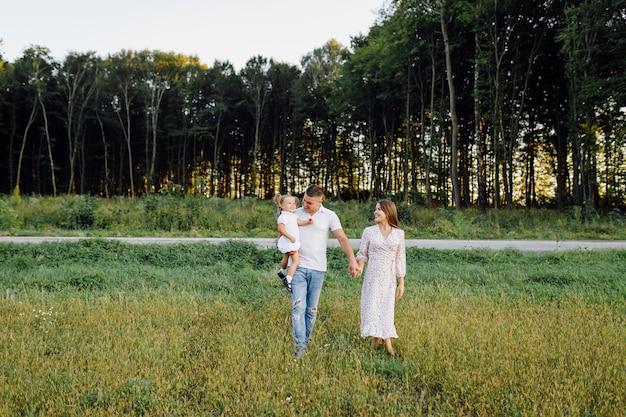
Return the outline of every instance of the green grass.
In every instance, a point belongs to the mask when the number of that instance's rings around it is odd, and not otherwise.
[[[382,349],[374,352],[358,333],[360,279],[352,279],[346,274],[347,261],[339,249],[329,249],[329,267],[311,348],[303,360],[294,361],[289,298],[274,274],[281,255],[274,249],[261,250],[250,244],[233,241],[223,244],[133,245],[98,239],[66,243],[0,244],[0,415],[35,416],[209,416],[213,415],[410,416],[623,416],[626,398],[626,251],[583,251],[535,254],[512,251],[440,251],[409,248],[405,297],[396,304],[396,324],[400,337],[395,344],[399,357],[389,358]]]
[[[100,237],[115,236],[210,237],[276,237],[276,209],[273,202],[254,199],[230,200],[213,198],[149,195],[135,199],[119,197],[110,199],[85,196],[62,196],[57,198],[33,196],[0,196],[0,229],[4,235],[39,235]],[[562,211],[542,209],[499,209],[481,213],[475,210],[428,209],[398,202],[400,222],[408,238],[432,239],[517,239],[572,240],[583,239],[626,240],[626,216],[618,208],[607,211],[585,210],[581,207],[571,207]],[[373,223],[374,202],[360,203],[327,200],[324,204],[338,213],[348,237],[359,238],[365,226]]]

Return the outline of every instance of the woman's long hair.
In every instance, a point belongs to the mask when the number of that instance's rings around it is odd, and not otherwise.
[[[377,201],[377,203],[380,207],[381,211],[385,213],[387,220],[390,226],[394,228],[399,228],[399,223],[397,209],[395,204],[391,201],[384,199]]]

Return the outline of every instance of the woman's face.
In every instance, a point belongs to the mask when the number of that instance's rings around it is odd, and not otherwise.
[[[375,208],[374,215],[374,219],[376,223],[378,223],[386,220],[386,216],[385,212],[381,209],[380,204],[377,203]]]

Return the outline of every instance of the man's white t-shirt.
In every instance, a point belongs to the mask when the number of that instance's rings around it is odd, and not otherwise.
[[[309,218],[313,217],[313,223],[304,226],[300,226],[300,261],[299,265],[305,268],[326,272],[327,268],[327,257],[326,255],[329,232],[333,232],[342,228],[340,221],[335,212],[322,206],[311,216],[301,207],[296,210],[297,216],[301,219],[308,221]]]

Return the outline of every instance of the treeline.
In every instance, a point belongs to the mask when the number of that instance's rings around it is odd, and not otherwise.
[[[239,198],[246,196],[269,198],[277,191],[299,193],[310,183],[320,183],[331,195],[345,200],[387,196],[417,204],[458,207],[553,206],[623,206],[626,190],[626,0],[474,0],[398,0],[380,10],[380,18],[367,34],[354,37],[349,48],[333,41],[303,56],[299,67],[255,55],[238,71],[228,62],[215,62],[210,68],[195,57],[172,52],[123,50],[103,58],[92,52],[70,53],[59,63],[44,46],[30,46],[15,62],[0,61],[0,193],[122,195],[132,196],[160,192]]]

